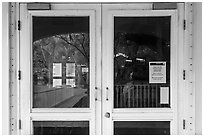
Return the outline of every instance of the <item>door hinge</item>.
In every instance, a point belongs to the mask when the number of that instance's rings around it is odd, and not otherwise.
[[[183,29],[186,30],[186,20],[184,20],[183,23]]]
[[[22,71],[18,70],[18,80],[21,80],[21,72]]]
[[[187,79],[186,78],[186,72],[187,71],[183,70],[183,80]]]
[[[22,21],[18,20],[18,29],[20,32],[21,28],[21,22]]]
[[[183,120],[183,128],[185,131],[186,127],[186,122],[184,118]]]
[[[21,123],[22,125],[20,118],[19,121],[19,129],[21,129],[22,128]]]

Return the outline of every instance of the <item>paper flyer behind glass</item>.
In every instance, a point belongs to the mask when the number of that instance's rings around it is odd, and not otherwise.
[[[75,77],[75,63],[66,63],[66,76],[69,77]]]
[[[60,63],[53,63],[53,77],[62,77],[62,64]]]
[[[86,67],[82,67],[82,73],[88,73],[88,68]]]
[[[169,104],[169,87],[160,87],[160,104]]]
[[[166,83],[166,62],[149,62],[149,83]]]
[[[53,87],[62,86],[62,79],[53,79]]]
[[[75,79],[66,79],[66,85],[68,85],[72,87],[75,87]]]

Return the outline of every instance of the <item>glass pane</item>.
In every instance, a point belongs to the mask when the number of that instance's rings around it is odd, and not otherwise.
[[[89,107],[89,78],[90,74],[89,61],[90,56],[89,49],[89,17],[33,17],[33,108],[77,108],[81,107],[85,108]]]
[[[114,122],[114,135],[170,135],[170,122],[168,121],[118,121]]]
[[[34,131],[34,135],[89,135],[89,122],[87,121],[55,121],[37,121],[33,122]]]
[[[114,108],[151,108],[170,107],[170,23],[171,17],[115,17],[114,20]]]

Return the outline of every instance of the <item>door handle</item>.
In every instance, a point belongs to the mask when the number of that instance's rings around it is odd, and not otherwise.
[[[99,100],[97,98],[97,93],[98,95],[97,91],[98,89],[96,86],[95,89],[95,101]]]
[[[107,86],[106,88],[106,101],[110,100],[109,99],[109,93],[108,92],[109,88]]]

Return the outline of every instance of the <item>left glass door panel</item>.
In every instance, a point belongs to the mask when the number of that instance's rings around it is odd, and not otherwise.
[[[32,84],[33,96],[32,107],[35,108],[87,108],[90,106],[89,103],[89,88],[90,70],[89,66],[90,62],[89,60],[90,56],[89,27],[89,16],[77,17],[57,17],[33,16],[32,19],[33,24],[32,27],[33,32],[32,47]]]

